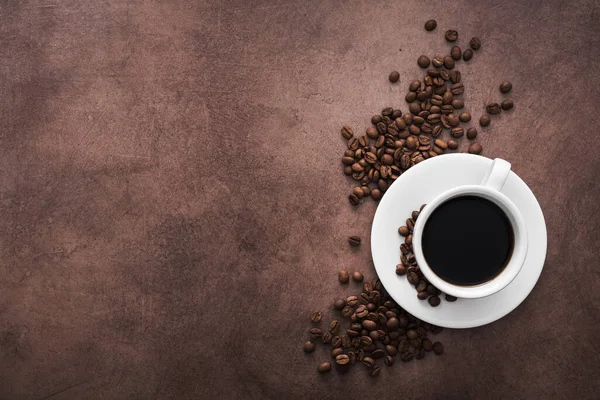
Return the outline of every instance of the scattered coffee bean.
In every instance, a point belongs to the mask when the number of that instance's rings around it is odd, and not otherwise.
[[[349,276],[348,272],[344,269],[340,269],[338,273],[338,278],[340,283],[343,284],[347,284],[349,281]]]
[[[422,68],[426,68],[429,67],[430,63],[430,59],[426,56],[425,55],[421,55],[418,59],[417,61],[418,65]]]
[[[340,330],[340,322],[336,320],[332,320],[330,324],[328,330],[329,332],[333,334],[337,334]]]
[[[353,308],[350,306],[345,306],[342,310],[341,312],[343,317],[348,318],[350,318],[354,312]]]
[[[303,347],[303,351],[307,353],[311,353],[315,350],[316,346],[313,342],[309,341],[308,341],[304,343]]]
[[[458,32],[455,30],[447,30],[445,33],[445,37],[447,41],[452,42],[456,41],[458,38]]]
[[[443,344],[439,342],[435,342],[433,345],[433,350],[435,354],[439,355],[443,354],[444,350]]]
[[[422,347],[425,351],[429,352],[433,350],[433,344],[430,339],[426,338],[422,340]]]
[[[437,23],[436,21],[432,19],[433,20],[428,20],[425,24],[425,30],[428,31],[432,31],[437,27]]]
[[[323,333],[323,331],[319,328],[312,328],[309,332],[311,339],[318,339],[322,337]]]
[[[318,372],[322,374],[327,373],[331,371],[331,364],[328,362],[322,362],[324,363],[320,363],[318,367]]]
[[[354,194],[352,194],[348,196],[349,200],[349,201],[352,206],[356,206],[358,205],[360,201],[358,197]]]
[[[335,360],[337,365],[347,365],[350,361],[349,356],[346,354],[341,354],[337,356]]]
[[[344,138],[347,139],[351,139],[353,136],[353,130],[348,126],[343,126],[342,130],[341,128],[341,133]]]
[[[440,298],[437,296],[433,296],[428,299],[429,304],[433,307],[437,307],[440,303]]]
[[[382,195],[381,196],[381,191],[378,189],[376,188],[371,190],[371,196],[373,200],[377,201],[381,199]]]
[[[470,45],[471,49],[475,50],[475,51],[481,48],[481,42],[479,38],[477,37],[473,37],[470,41]]]
[[[376,366],[375,366],[370,370],[369,375],[372,377],[376,377],[380,375],[380,367]]]
[[[349,243],[352,247],[356,247],[360,246],[361,242],[361,238],[357,236],[350,236],[348,240]],[[361,190],[362,192],[362,189]]]
[[[460,47],[456,46],[452,46],[451,51],[450,53],[452,58],[457,61],[461,59],[462,53]]]
[[[408,227],[404,226],[402,226],[398,228],[398,232],[401,236],[405,237],[409,234],[409,230]]]
[[[491,120],[489,116],[485,115],[481,116],[483,117],[480,117],[479,123],[481,127],[486,127],[490,125]]]
[[[469,140],[472,140],[476,138],[478,133],[476,129],[472,127],[467,130],[466,135]]]
[[[322,319],[322,314],[320,311],[316,311],[316,312],[311,313],[311,322],[316,324],[320,322]]]
[[[331,332],[324,332],[322,339],[323,343],[326,344],[330,344],[333,338],[333,336]]]
[[[457,297],[446,294],[445,296],[445,300],[449,302],[455,302],[457,299]]]
[[[389,74],[389,80],[391,83],[395,83],[399,81],[400,77],[400,76],[399,72],[395,71],[394,71]]]
[[[412,352],[408,351],[403,353],[402,353],[400,357],[403,362],[408,362],[414,359],[414,355]]]
[[[501,93],[506,94],[510,92],[512,88],[512,84],[510,82],[506,81],[505,81],[500,84],[499,89]]]
[[[392,366],[394,363],[394,358],[391,356],[389,355],[385,357],[384,362],[387,366]]]
[[[445,56],[443,60],[444,60],[444,67],[449,70],[453,69],[455,65],[455,61],[452,56]]]
[[[457,99],[453,99],[451,104],[454,109],[461,109],[464,107],[464,103],[463,100]]]
[[[509,99],[507,100],[502,101],[501,106],[502,110],[508,111],[514,107],[514,104],[512,100]]]
[[[471,49],[466,49],[463,53],[463,59],[464,61],[468,61],[472,59],[473,55],[473,50]]]
[[[338,310],[342,310],[345,306],[346,305],[346,301],[343,299],[336,299],[334,303],[334,309]]]
[[[482,151],[482,145],[477,142],[475,142],[471,144],[468,149],[468,152],[472,154],[480,154]]]
[[[355,271],[352,275],[352,279],[356,282],[362,282],[364,278],[362,273],[361,272]]]
[[[499,104],[497,103],[491,103],[486,106],[486,111],[490,114],[495,115],[500,113],[501,112],[501,108]]]
[[[339,341],[341,341],[341,339],[340,338],[336,336],[334,339],[336,340],[336,344],[338,344],[338,346],[334,348],[331,352],[331,357],[334,359],[339,355],[343,353],[343,348],[339,346]]]
[[[459,114],[459,120],[462,122],[469,122],[471,119],[471,114],[467,112],[463,112]]]
[[[443,58],[444,57],[437,56],[432,59],[432,65],[436,68],[440,68],[444,65]]]
[[[396,268],[396,273],[397,275],[402,276],[406,274],[407,272],[407,270],[405,266],[401,264],[398,264]]]

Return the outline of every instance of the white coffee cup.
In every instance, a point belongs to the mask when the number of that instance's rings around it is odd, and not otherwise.
[[[444,293],[461,298],[479,298],[491,295],[503,289],[516,277],[520,270],[526,257],[528,244],[526,226],[523,217],[514,203],[505,195],[501,191],[510,172],[511,164],[501,159],[495,159],[490,169],[480,185],[471,185],[459,186],[444,192],[428,203],[418,216],[413,232],[413,251],[420,269],[429,282]],[[477,196],[495,203],[506,215],[512,227],[514,236],[514,245],[511,257],[504,269],[495,277],[491,280],[481,284],[472,286],[460,286],[441,279],[428,265],[422,252],[422,236],[427,220],[439,206],[450,199],[464,196]],[[469,251],[466,244],[464,251]]]

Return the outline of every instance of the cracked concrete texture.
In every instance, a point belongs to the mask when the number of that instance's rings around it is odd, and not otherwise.
[[[593,66],[600,56],[599,2],[582,0],[567,4],[557,1],[404,2],[280,1],[208,1],[53,2],[8,0],[0,3],[0,216],[0,399],[303,398],[407,397],[412,398],[593,398],[600,389],[600,360],[595,328],[600,322],[598,265],[600,170],[596,99],[600,97],[600,79]],[[472,35],[482,37],[483,47],[469,64],[459,64],[465,81],[467,109],[478,119],[486,102],[501,100],[497,87],[501,80],[512,80],[515,111],[498,117],[479,135],[486,156],[507,158],[540,201],[548,226],[548,256],[543,275],[529,298],[508,317],[482,328],[441,333],[447,351],[443,356],[385,369],[375,382],[359,367],[346,376],[317,376],[316,365],[327,353],[302,354],[310,310],[327,309],[333,298],[354,292],[337,284],[336,271],[341,265],[374,278],[368,246],[349,252],[345,238],[352,233],[368,238],[375,203],[365,203],[356,211],[346,203],[351,184],[341,173],[338,159],[344,148],[338,129],[346,123],[359,132],[368,127],[370,116],[389,105],[406,109],[404,96],[408,82],[421,76],[415,61],[420,54],[436,55],[449,51],[442,32],[457,28],[463,48]],[[435,33],[424,32],[423,23],[432,17],[439,21]],[[401,84],[391,85],[386,79],[392,69],[401,72]]]

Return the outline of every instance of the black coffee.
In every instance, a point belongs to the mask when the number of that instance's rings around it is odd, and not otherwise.
[[[504,212],[494,202],[475,196],[463,196],[451,199],[440,205],[430,216],[425,225],[422,237],[422,246],[424,257],[431,268],[441,279],[454,284],[468,286],[482,284],[492,279],[502,271],[510,259],[514,243],[514,236],[511,224]]]

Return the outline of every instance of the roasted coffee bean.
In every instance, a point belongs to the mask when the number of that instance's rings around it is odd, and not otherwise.
[[[416,289],[418,292],[425,291],[427,287],[427,282],[424,280],[422,280],[416,287]]]
[[[443,60],[444,60],[444,67],[449,70],[453,69],[455,65],[455,62],[452,56],[445,56]]]
[[[394,120],[402,116],[402,113],[400,109],[394,109],[394,110],[391,116],[390,115],[391,120]]]
[[[383,117],[390,116],[393,112],[393,108],[391,107],[385,107],[382,111],[381,113]]]
[[[424,84],[428,86],[425,87],[428,88],[432,86],[433,84],[433,77],[429,75],[428,75],[424,77]],[[426,95],[426,91],[423,91],[418,93],[417,99],[422,101],[426,99],[427,97],[428,96],[421,97],[420,95],[424,94]]]
[[[346,300],[346,304],[351,307],[353,307],[359,304],[359,300],[358,297],[353,295],[354,296],[349,296]]]
[[[478,133],[476,129],[472,127],[468,129],[467,130],[466,135],[469,140],[472,140],[476,138]]]
[[[421,83],[419,80],[415,80],[411,82],[409,86],[409,91],[412,92],[416,92],[420,87]]]
[[[438,125],[432,129],[432,135],[433,137],[437,137],[441,134],[442,130],[442,127]]]
[[[352,307],[350,306],[345,306],[342,310],[342,316],[346,318],[350,318],[353,315],[354,311]]]
[[[403,353],[402,353],[400,357],[403,362],[408,362],[412,360],[413,360],[414,356],[413,352],[407,351]]]
[[[308,341],[304,343],[303,347],[303,351],[307,353],[310,353],[314,351],[316,347],[316,346],[313,342],[309,341]]]
[[[415,102],[413,102],[409,104],[409,110],[412,114],[416,115],[421,111],[421,107],[419,103]],[[424,93],[426,92],[422,92],[420,93]]]
[[[469,122],[471,119],[471,114],[467,112],[463,112],[459,114],[459,120],[462,122]]]
[[[406,255],[410,253],[410,248],[406,243],[402,243],[400,246],[400,251],[401,249],[402,254]]]
[[[323,331],[319,328],[312,328],[309,332],[311,339],[317,339],[322,337],[323,333]]]
[[[464,107],[464,103],[463,100],[459,99],[453,99],[451,104],[454,109],[461,109]]]
[[[407,272],[406,267],[404,265],[400,264],[399,263],[396,267],[396,274],[400,276],[402,276],[406,274]]]
[[[340,348],[342,345],[341,337],[337,336],[333,336],[332,340],[331,341],[331,345],[335,348]]]
[[[509,99],[507,100],[502,101],[501,106],[502,110],[508,111],[514,107],[514,104],[512,100]]]
[[[443,105],[451,105],[451,104],[453,97],[452,93],[449,91],[445,91],[442,97],[442,101]]]
[[[399,72],[395,71],[394,71],[390,73],[389,77],[389,81],[393,83],[399,82],[400,76]]]
[[[385,192],[386,192],[389,186],[388,182],[382,179],[379,179],[377,183],[379,190],[384,193]]]
[[[376,322],[369,320],[365,320],[363,321],[362,322],[362,326],[366,329],[370,331],[376,330],[377,326]]]
[[[451,51],[450,53],[452,58],[457,61],[461,59],[462,53],[460,47],[456,46],[452,46]]]
[[[425,291],[418,291],[417,294],[417,296],[419,300],[424,300],[426,299],[431,295]]]
[[[451,136],[455,138],[459,138],[463,136],[464,134],[464,129],[460,127],[456,127],[458,128],[452,128],[451,131]]]
[[[497,103],[491,103],[486,106],[486,110],[488,113],[493,115],[498,114],[501,112],[501,108],[499,104]]]
[[[348,150],[355,151],[358,149],[359,143],[358,139],[354,137],[350,139],[349,139],[347,143]]]
[[[433,296],[428,299],[429,304],[433,307],[437,307],[440,303],[440,298],[437,296]]]
[[[460,71],[456,70],[455,70],[450,73],[450,79],[452,83],[459,83],[461,80],[461,75]]]
[[[368,127],[366,131],[366,135],[370,138],[374,140],[376,140],[379,135],[379,134],[376,128],[374,127]]]
[[[357,317],[360,318],[365,318],[368,314],[369,311],[368,310],[364,305],[360,305],[357,309],[356,312]]]
[[[412,218],[408,218],[406,221],[406,225],[409,230],[410,231],[412,232],[414,228],[414,220]]]
[[[435,342],[433,345],[433,350],[435,354],[439,355],[443,354],[444,350],[443,344],[439,342]]]
[[[384,363],[388,366],[392,366],[394,363],[394,358],[391,356],[389,355],[384,358]]]
[[[414,102],[417,98],[417,93],[412,91],[410,91],[406,94],[405,99],[405,100],[407,103],[411,103]]]
[[[330,332],[325,332],[322,337],[323,343],[328,344],[330,344],[332,340],[333,336]]]
[[[445,300],[449,302],[455,302],[457,299],[457,297],[446,294],[445,296]]]
[[[430,339],[425,338],[422,342],[422,347],[425,351],[429,352],[433,350],[433,344]]]
[[[404,226],[402,226],[398,228],[398,232],[401,236],[405,237],[409,234],[409,230],[408,227]]]
[[[381,115],[377,114],[378,115],[374,115],[371,119],[371,123],[374,125],[375,125],[380,122],[382,122],[383,118]]]
[[[318,367],[318,372],[322,374],[327,373],[331,371],[331,364],[328,362],[322,362],[324,363],[320,363]]]
[[[421,55],[418,59],[418,64],[421,68],[425,68],[429,67],[430,63],[430,58],[424,55]]]
[[[405,129],[407,125],[403,118],[396,118],[394,122],[399,132]]]
[[[340,269],[338,272],[338,279],[341,284],[345,284],[349,282],[349,276],[348,272],[344,269]]]
[[[421,118],[421,114],[428,115],[428,112],[426,111],[421,111],[419,114],[419,115],[413,117],[413,124],[416,125],[421,126],[425,121],[425,120],[422,116]]]
[[[451,91],[453,95],[458,95],[464,93],[464,87],[463,83],[459,82],[460,83],[453,84],[451,88]]]
[[[414,272],[410,271],[407,275],[408,282],[412,285],[418,285],[419,281],[419,279],[418,275]]]
[[[448,81],[450,78],[450,74],[449,72],[445,70],[441,70],[440,72],[440,76],[444,81]]]
[[[443,57],[439,56],[437,56],[432,59],[432,65],[437,68],[441,68],[444,64],[443,59]]]
[[[448,146],[447,142],[442,139],[436,139],[434,142],[435,145],[440,148],[445,150],[446,148],[447,150]]]
[[[375,366],[370,370],[369,375],[372,377],[376,377],[380,375],[380,367],[376,366]]]
[[[334,309],[338,310],[342,310],[345,307],[346,303],[344,299],[338,299],[334,301]]]
[[[342,130],[341,128],[341,133],[344,138],[347,139],[351,139],[353,136],[353,130],[348,126],[343,126]]]
[[[481,41],[480,40],[478,37],[473,37],[470,41],[470,45],[471,49],[476,50],[480,49],[481,45]]]
[[[351,205],[354,206],[358,205],[360,201],[356,195],[352,194],[348,197]]]
[[[354,157],[346,156],[345,155],[342,159],[342,163],[345,165],[350,165],[354,164]]]
[[[432,19],[433,20],[428,20],[425,24],[425,30],[428,31],[432,31],[437,27],[437,23],[436,21]]]
[[[371,190],[371,196],[373,200],[377,201],[381,199],[382,195],[380,190],[376,188]]]
[[[334,359],[339,355],[343,353],[343,348],[340,346],[336,346],[331,352],[331,357]],[[340,338],[339,337],[335,337],[337,338],[336,341]]]
[[[387,125],[383,122],[378,122],[380,123],[376,124],[376,129],[379,135],[385,135],[387,132]],[[375,139],[374,137],[373,139]]]
[[[477,142],[475,142],[471,144],[468,149],[468,152],[472,154],[480,154],[482,151],[482,145]]]
[[[483,117],[480,117],[479,123],[481,127],[486,127],[490,125],[491,120],[489,116],[485,115],[481,116]]]
[[[500,84],[499,89],[501,93],[506,94],[510,92],[512,88],[512,84],[510,82],[506,81],[505,81]]]
[[[436,290],[434,286],[430,284],[428,284],[427,288],[427,292],[433,295],[434,293],[435,295]]]
[[[411,329],[406,332],[406,335],[409,340],[413,340],[418,339],[419,336],[417,331],[413,329]]]
[[[328,330],[329,332],[333,334],[337,334],[340,330],[340,322],[336,320],[332,320],[330,324]]]
[[[428,75],[432,77],[432,78],[440,76],[440,71],[436,69],[428,69],[427,74],[428,72]]]
[[[359,283],[363,281],[364,278],[362,273],[357,271],[356,271],[352,273],[352,278],[354,281]]]
[[[447,41],[452,42],[456,41],[458,38],[458,32],[455,30],[447,30],[445,33],[445,37]]]
[[[341,338],[342,347],[345,349],[347,349],[351,347],[351,339],[347,334],[343,334]]]
[[[463,60],[465,61],[469,61],[473,56],[473,50],[471,49],[466,49],[463,53]]]
[[[398,352],[397,347],[390,345],[386,345],[385,349],[387,354],[391,356],[396,356]]]
[[[369,336],[365,335],[363,335],[362,337],[361,335],[360,342],[363,347],[365,347],[370,345],[374,342],[373,341]]]
[[[311,322],[316,324],[320,322],[322,319],[322,314],[320,311],[316,311],[316,312],[311,313]]]
[[[371,357],[374,359],[378,359],[384,357],[385,357],[385,351],[381,349],[377,349],[371,353]]]
[[[349,244],[353,247],[357,247],[360,246],[361,242],[361,238],[357,236],[350,236],[348,240]],[[362,188],[358,187],[354,190],[359,189],[361,194],[359,197],[362,197],[364,194]],[[354,191],[353,193],[358,196],[358,191]]]
[[[460,119],[454,114],[449,114],[447,117],[447,121],[450,126],[453,127],[457,127],[460,123]]]
[[[375,366],[375,362],[373,358],[366,356],[364,356],[362,360],[362,363],[366,366],[370,368],[371,368]]]

